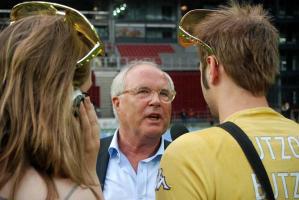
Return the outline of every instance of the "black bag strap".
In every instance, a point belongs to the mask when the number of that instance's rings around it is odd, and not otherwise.
[[[249,138],[240,127],[233,123],[233,122],[228,121],[226,122],[218,125],[218,127],[222,128],[232,135],[231,136],[239,143],[239,144],[247,158],[260,183],[266,194],[267,199],[271,200],[275,200],[272,188],[270,183],[269,178],[262,162],[260,159],[258,154],[254,146]]]

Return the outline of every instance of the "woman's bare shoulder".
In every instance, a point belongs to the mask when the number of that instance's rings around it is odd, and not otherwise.
[[[47,194],[47,189],[45,181],[44,181],[40,175],[36,170],[32,168],[28,168],[24,173],[25,173],[24,176],[21,181],[19,187],[17,191],[16,198],[17,200],[26,199],[36,200],[39,199],[45,199]]]
[[[71,200],[82,199],[87,199],[91,200],[96,199],[94,195],[90,189],[85,186],[79,185],[76,183],[75,183],[69,179],[65,179],[57,178],[55,179],[55,183],[57,187],[60,198],[61,199],[67,199]]]
[[[21,182],[18,191],[17,190],[16,200],[20,200],[27,199],[35,200],[46,199],[47,193],[47,188],[46,184],[44,180],[38,172],[32,168],[29,168],[25,173],[24,177]],[[69,195],[69,200],[84,199],[89,199],[91,200],[96,199],[91,190],[86,187],[81,186],[76,183],[75,183],[69,179],[55,178],[54,179],[54,183],[56,186],[59,195],[59,199],[63,200],[64,199]],[[68,194],[71,192],[71,195]]]

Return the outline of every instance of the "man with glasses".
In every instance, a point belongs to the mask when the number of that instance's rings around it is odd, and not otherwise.
[[[119,122],[119,127],[113,137],[102,139],[98,161],[97,172],[101,182],[105,199],[110,200],[120,199],[125,200],[136,200],[138,199],[155,200],[155,187],[160,159],[168,142],[162,139],[162,135],[166,130],[170,123],[171,111],[171,103],[175,96],[174,84],[169,75],[161,70],[155,63],[143,61],[138,61],[129,64],[114,78],[111,88],[111,97],[115,115]]]
[[[183,199],[189,200],[210,199],[299,199],[299,125],[284,117],[269,107],[266,97],[267,92],[273,83],[277,74],[279,62],[278,49],[278,41],[279,37],[276,28],[270,23],[268,14],[261,6],[241,5],[233,3],[231,5],[217,10],[204,10],[200,9],[189,11],[181,20],[179,26],[179,41],[183,46],[196,45],[200,56],[201,83],[204,96],[212,114],[220,119],[220,126],[193,132],[180,137],[171,144],[163,155],[156,188],[158,200]],[[248,154],[244,154],[249,147],[253,147],[249,153],[257,152],[255,156],[257,163],[262,163],[256,171],[255,164],[249,163]],[[236,138],[246,135],[249,146],[244,147],[239,145]],[[236,131],[241,129],[235,129],[230,133],[222,128],[224,124],[243,129],[244,134]],[[265,178],[261,180],[262,165],[265,169]]]

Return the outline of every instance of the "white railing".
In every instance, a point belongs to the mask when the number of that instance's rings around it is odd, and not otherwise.
[[[141,58],[137,58],[131,57],[109,56],[111,57],[98,57],[94,59],[92,63],[92,67],[94,71],[119,71],[120,69],[131,61],[137,60]],[[174,70],[183,71],[189,71],[198,70],[198,66],[197,65],[198,59],[197,57],[191,58],[186,59],[186,57],[178,57],[175,53],[173,56],[166,59],[161,60],[162,63],[157,63],[162,67],[160,68],[166,71]],[[154,58],[142,58],[142,60],[146,60],[155,62],[158,59]]]

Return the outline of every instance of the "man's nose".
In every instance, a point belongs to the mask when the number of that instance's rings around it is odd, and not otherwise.
[[[156,103],[160,104],[161,102],[159,94],[157,91],[153,91],[151,97],[151,103]]]

